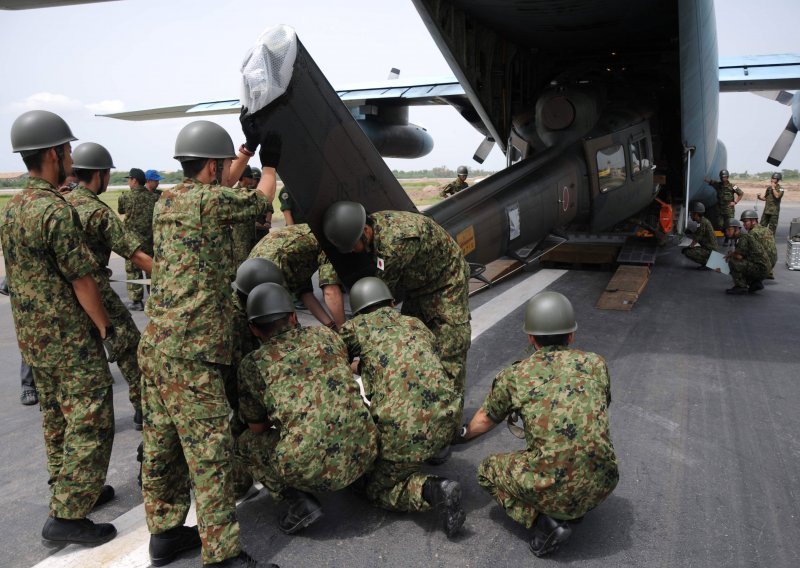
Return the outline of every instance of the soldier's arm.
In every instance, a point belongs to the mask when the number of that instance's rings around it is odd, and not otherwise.
[[[313,292],[314,291],[307,291],[300,293],[300,298],[315,318],[321,323],[327,327],[336,330],[338,324],[331,317],[322,305],[317,299]]]
[[[248,164],[250,157],[240,152],[238,152],[236,157],[231,164],[227,180],[223,180],[223,186],[232,187],[238,181]]]
[[[739,202],[742,198],[744,194],[742,190],[736,186],[734,186],[733,189],[735,193],[734,202],[734,204],[738,204]]]
[[[100,337],[105,339],[106,329],[110,324],[109,318],[101,299],[100,293],[94,278],[90,275],[86,275],[70,282],[72,286],[77,298],[83,309],[91,319],[100,333]]]
[[[286,226],[290,226],[296,224],[293,218],[292,212],[291,209],[285,209],[287,210],[283,210],[283,213],[285,221]]]
[[[481,406],[466,426],[466,430],[463,434],[464,441],[468,441],[478,437],[490,431],[497,426],[497,423],[493,421]]]
[[[152,264],[153,260],[150,256],[138,249],[137,249],[130,258],[131,262],[141,270],[148,274],[152,274]]]

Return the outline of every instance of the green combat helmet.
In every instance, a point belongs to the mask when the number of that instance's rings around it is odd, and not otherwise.
[[[719,173],[720,180],[721,179],[724,177],[729,177],[729,171],[725,169],[721,170]]]
[[[705,207],[703,203],[699,202],[693,202],[690,207],[690,213],[695,213],[704,214],[705,212]]]
[[[350,304],[354,313],[358,313],[366,308],[385,301],[394,299],[387,285],[381,279],[374,277],[365,277],[358,280],[353,286],[350,291]]]
[[[114,168],[112,157],[106,148],[99,144],[91,142],[87,142],[79,145],[72,151],[73,169],[94,170],[102,170]]]
[[[538,294],[527,302],[525,310],[525,321],[523,329],[528,335],[557,335],[570,333],[577,330],[577,324],[572,304],[564,295],[551,291],[546,291]]]
[[[782,173],[778,172],[772,174],[771,179],[776,179],[774,180],[781,181],[782,179]]]
[[[758,214],[753,210],[748,209],[748,210],[743,211],[740,217],[741,221],[743,221],[747,219],[753,219],[757,220],[758,218]]]
[[[284,286],[284,280],[283,274],[279,267],[272,261],[264,258],[253,258],[245,260],[238,268],[235,279],[230,286],[236,291],[247,297],[253,289],[260,284],[271,282]]]
[[[734,218],[729,218],[726,224],[726,228],[730,227],[742,229],[742,225],[740,221]]]
[[[260,181],[262,174],[261,175],[261,170],[255,167],[251,167],[252,178],[257,182]]]
[[[77,139],[72,133],[66,122],[59,116],[51,112],[42,110],[33,110],[22,114],[13,123],[11,129],[11,137],[12,151],[21,153],[24,158],[39,150],[58,146]]]
[[[360,203],[349,201],[339,201],[329,206],[323,217],[323,231],[326,237],[340,253],[350,253],[362,235],[366,221],[366,211]]]
[[[260,284],[253,288],[248,296],[247,303],[247,314],[249,323],[264,324],[273,322],[288,316],[295,311],[294,305],[290,295],[286,289],[282,286],[272,282]]]
[[[457,168],[457,175],[462,176],[466,176],[468,175],[468,171],[467,167],[462,165]]]
[[[236,158],[233,143],[229,134],[219,125],[210,121],[200,120],[186,125],[179,133],[176,140],[174,158],[180,162],[204,158],[217,159]]]

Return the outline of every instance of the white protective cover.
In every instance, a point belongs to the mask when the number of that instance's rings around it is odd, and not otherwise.
[[[291,80],[297,49],[297,37],[294,29],[286,25],[280,25],[268,29],[261,34],[253,48],[248,52],[241,66],[242,80],[241,97],[242,105],[248,109],[248,114],[252,114],[265,107],[285,92]]]

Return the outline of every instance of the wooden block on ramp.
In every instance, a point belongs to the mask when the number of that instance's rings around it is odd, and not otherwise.
[[[638,266],[620,265],[596,304],[596,308],[601,309],[621,310],[626,311],[631,310],[646,286],[650,273],[649,266]]]
[[[485,270],[481,275],[489,281],[494,283],[506,277],[521,268],[524,265],[516,259],[507,259],[496,260],[486,265]],[[469,282],[469,296],[490,286],[485,282],[472,277]]]

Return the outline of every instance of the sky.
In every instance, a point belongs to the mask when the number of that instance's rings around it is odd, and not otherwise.
[[[41,107],[63,115],[80,141],[97,141],[109,149],[119,170],[137,166],[143,169],[176,170],[179,164],[172,159],[175,137],[189,119],[129,122],[93,116],[102,113],[238,98],[241,60],[264,29],[279,24],[290,24],[334,87],[384,81],[391,67],[399,68],[403,77],[432,77],[452,74],[409,0],[307,0],[233,3],[220,0],[125,0],[115,2],[16,12],[0,11],[0,68],[4,80],[0,93],[0,132],[8,133],[14,119],[24,111]],[[799,0],[716,0],[720,56],[800,52],[796,29],[800,16]],[[728,147],[728,168],[736,172],[770,170],[765,158],[790,117],[790,108],[748,93],[721,94],[719,136]],[[411,109],[411,122],[425,126],[435,139],[434,151],[416,160],[387,159],[392,169],[413,170],[444,166],[454,169],[461,164],[478,167],[470,158],[483,138],[449,106]],[[0,136],[0,172],[22,171],[24,166],[5,135]],[[227,129],[237,146],[243,139],[236,115],[211,117]],[[800,140],[789,153],[781,168],[800,169]],[[502,169],[506,158],[495,148],[482,167],[491,170]]]

